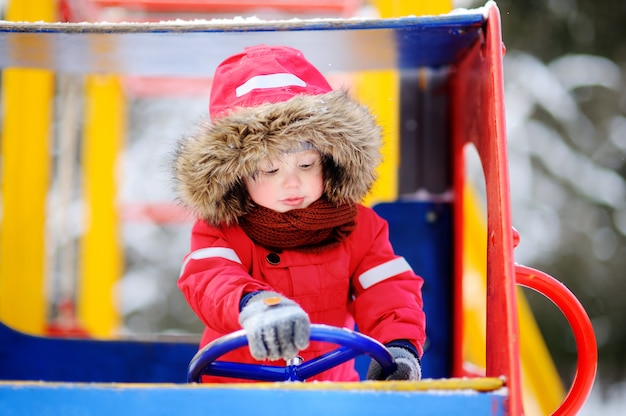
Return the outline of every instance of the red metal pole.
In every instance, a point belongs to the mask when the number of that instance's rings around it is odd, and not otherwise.
[[[510,416],[523,414],[521,392],[521,374],[516,289],[514,268],[513,241],[505,121],[503,75],[503,50],[499,11],[493,3],[488,9],[484,43],[476,46],[461,62],[452,81],[452,108],[454,155],[457,165],[461,165],[465,145],[470,144],[475,146],[480,158],[485,176],[487,208],[487,294],[486,376],[505,377],[508,390],[507,412]],[[456,176],[455,194],[458,198],[462,191],[462,172]],[[463,278],[457,274],[457,279]]]

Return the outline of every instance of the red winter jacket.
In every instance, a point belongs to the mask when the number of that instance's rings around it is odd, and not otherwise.
[[[275,254],[256,244],[237,226],[215,228],[200,220],[194,224],[191,239],[191,251],[185,258],[178,284],[189,304],[206,326],[200,347],[221,336],[241,329],[238,321],[241,298],[244,294],[260,290],[276,291],[295,301],[309,314],[311,322],[353,329],[355,321],[361,332],[385,343],[399,339],[406,339],[414,345],[421,356],[425,339],[425,321],[421,294],[422,278],[416,275],[403,257],[395,255],[388,239],[388,224],[369,208],[359,205],[357,226],[347,239],[337,246],[318,253],[306,253],[290,250]],[[351,361],[311,378],[315,380],[354,381],[359,379]],[[300,353],[305,361],[335,348],[332,344],[311,342],[310,347]],[[250,356],[248,348],[241,348],[225,355],[220,359],[237,362],[259,363]],[[204,382],[245,382],[245,380],[205,376]],[[282,361],[268,363],[272,365],[283,365]]]

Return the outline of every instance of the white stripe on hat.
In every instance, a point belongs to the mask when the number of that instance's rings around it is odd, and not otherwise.
[[[412,271],[411,267],[404,257],[399,257],[377,266],[376,266],[360,275],[358,279],[364,289],[367,289],[375,284],[407,271]]]
[[[236,88],[236,96],[240,97],[255,89],[263,89],[276,88],[288,86],[296,86],[305,87],[306,83],[301,79],[295,75],[290,73],[278,73],[276,74],[258,75],[249,79],[243,84]]]
[[[219,257],[238,263],[242,263],[234,250],[230,248],[222,247],[210,247],[197,250],[193,252],[185,259],[181,268],[180,275],[182,275],[187,265],[191,260],[195,260],[211,258]]]

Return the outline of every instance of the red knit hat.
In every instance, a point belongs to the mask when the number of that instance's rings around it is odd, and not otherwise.
[[[305,59],[301,51],[285,46],[275,46],[260,45],[247,48],[241,53],[232,56],[223,61],[217,68],[213,80],[209,108],[212,120],[224,116],[231,109],[238,107],[254,107],[264,103],[274,103],[286,101],[297,95],[316,95],[331,92],[332,88],[319,71],[309,62]]]

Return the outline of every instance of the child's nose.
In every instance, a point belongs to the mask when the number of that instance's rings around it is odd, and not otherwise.
[[[284,186],[288,188],[300,186],[301,182],[300,178],[297,172],[293,171],[291,172],[287,172],[287,173],[284,179]]]

